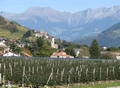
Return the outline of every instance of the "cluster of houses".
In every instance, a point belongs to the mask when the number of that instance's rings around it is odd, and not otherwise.
[[[20,54],[13,53],[10,49],[10,47],[5,44],[6,40],[6,38],[0,37],[0,56],[20,56]],[[30,55],[26,53],[24,53],[24,55],[30,57]],[[23,47],[23,44],[22,46],[20,42],[19,47]],[[11,42],[15,42],[15,40],[11,40]]]
[[[6,38],[2,37],[0,37],[0,56],[17,56],[15,57],[20,56],[22,55],[14,53],[13,53],[11,49],[10,51],[10,47],[5,44],[6,40]],[[54,58],[75,58],[73,56],[69,55],[62,51],[60,52],[55,52],[49,57]],[[41,32],[35,32],[35,37],[43,37],[44,36],[47,40],[48,37],[47,32],[45,32],[42,30],[39,31]],[[52,36],[51,43],[51,47],[57,49],[58,49],[58,44],[55,44],[55,40],[54,36]],[[21,42],[17,45],[20,47],[23,47],[27,44],[25,42]],[[30,57],[32,56],[26,53],[24,53],[24,56]],[[12,42],[16,42],[16,40],[14,39],[9,40]]]

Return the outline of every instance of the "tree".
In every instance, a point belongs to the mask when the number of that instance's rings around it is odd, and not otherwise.
[[[16,45],[18,44],[12,43],[10,45],[10,49],[11,51],[16,53],[20,53],[20,49],[22,49]]]
[[[33,48],[32,49],[34,53],[34,56],[40,56],[45,57],[45,56],[49,57],[55,50],[56,52],[56,49],[51,48],[51,46],[47,44],[45,40],[43,38],[39,37],[39,39],[38,37],[35,43],[33,44],[37,45],[33,47],[36,48],[38,49],[36,50],[35,52]]]
[[[78,57],[81,58],[85,57],[83,56],[88,56],[89,57],[90,56],[89,51],[89,49],[88,48],[83,46],[81,49]]]
[[[39,38],[37,38],[36,42],[38,47],[43,47],[41,46],[45,44],[44,38],[43,40],[40,36]]]
[[[99,58],[104,59],[115,59],[115,56],[109,53],[104,53],[106,54],[101,54]]]
[[[13,51],[16,49],[17,45],[15,43],[11,43],[10,45],[10,49]]]
[[[90,54],[90,58],[99,58],[100,53],[100,49],[98,43],[96,39],[94,39],[89,49]]]
[[[65,50],[66,53],[75,57],[76,55],[74,49],[71,47],[67,47]]]
[[[28,30],[23,36],[23,38],[25,38],[33,36],[33,31],[32,30]]]
[[[36,52],[38,52],[38,47],[36,42],[34,42],[30,45],[32,46],[29,46],[29,50],[30,50],[33,56],[35,56]]]
[[[41,46],[38,52],[37,52],[35,56],[40,56],[44,57],[47,56],[48,57],[52,55],[52,53],[56,51],[56,50],[57,49],[51,48],[51,46],[44,44],[43,46],[42,44],[42,48]]]

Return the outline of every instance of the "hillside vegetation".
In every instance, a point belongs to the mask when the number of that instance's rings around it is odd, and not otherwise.
[[[119,46],[120,40],[120,23],[118,23],[114,25],[104,31],[98,35],[98,38],[97,36],[99,44],[101,45],[111,47],[109,46],[119,47],[120,45]]]
[[[28,29],[20,25],[16,22],[12,21],[9,21],[1,16],[0,17],[0,36],[3,36],[7,38],[14,38],[18,39],[22,37],[23,35],[24,34],[25,34]]]

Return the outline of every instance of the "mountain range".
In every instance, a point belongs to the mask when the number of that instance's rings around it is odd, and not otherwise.
[[[21,25],[35,30],[40,31],[40,29],[42,29],[47,32],[47,33],[56,37],[56,38],[60,38],[68,41],[72,41],[78,38],[82,38],[86,36],[91,36],[96,35],[100,33],[111,26],[112,25],[116,23],[120,22],[120,6],[114,6],[109,8],[103,7],[95,9],[89,8],[83,11],[79,11],[75,13],[65,12],[63,12],[57,11],[49,7],[42,8],[40,7],[34,7],[28,8],[25,12],[17,14],[18,13],[10,13],[2,11],[1,11],[0,15],[10,20],[13,20],[17,22]]]

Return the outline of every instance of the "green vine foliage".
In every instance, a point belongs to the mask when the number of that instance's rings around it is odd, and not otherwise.
[[[33,85],[31,86],[35,87],[47,85],[49,86],[60,85],[76,83],[86,83],[98,81],[116,80],[120,80],[120,62],[116,60],[84,60],[86,59],[80,60],[70,60],[69,58],[65,59],[57,59],[57,60],[50,58],[29,58],[0,58],[1,67],[0,72],[2,74],[2,78],[4,74],[5,76],[5,82],[10,81],[10,83],[15,84],[19,84],[20,86],[24,83],[25,86]]]

